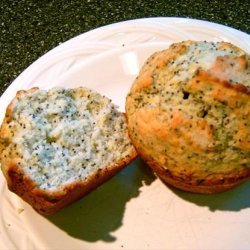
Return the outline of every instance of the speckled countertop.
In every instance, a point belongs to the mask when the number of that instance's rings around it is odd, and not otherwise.
[[[0,95],[24,69],[41,56],[59,44],[77,35],[98,27],[115,22],[139,18],[148,17],[164,16],[169,17],[187,17],[206,20],[227,25],[248,33],[250,32],[250,0],[178,0],[174,1],[170,0],[132,0],[128,1],[86,0],[54,0],[50,1],[46,0],[0,0],[0,54]]]

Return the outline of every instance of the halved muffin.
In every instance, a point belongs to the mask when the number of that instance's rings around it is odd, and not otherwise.
[[[137,155],[128,135],[126,119],[125,115],[117,110],[116,106],[106,97],[89,89],[81,87],[73,89],[54,88],[47,91],[35,88],[25,91],[19,91],[7,109],[5,118],[0,129],[0,158],[2,170],[6,178],[9,189],[14,192],[31,205],[41,214],[52,214],[69,204],[82,197],[103,183],[132,161]]]

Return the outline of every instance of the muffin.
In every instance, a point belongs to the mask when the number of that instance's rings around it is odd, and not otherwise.
[[[213,193],[225,191],[238,185],[249,178],[250,174],[250,56],[238,47],[226,42],[185,41],[178,43],[172,44],[168,49],[155,53],[146,61],[131,88],[126,100],[126,110],[130,137],[139,154],[163,181],[177,188],[187,191],[198,193]]]
[[[81,87],[73,89],[54,88],[47,91],[35,88],[25,91],[19,91],[14,99],[7,108],[6,115],[0,130],[0,157],[1,167],[7,182],[9,189],[18,195],[40,213],[46,215],[54,213],[82,197],[109,179],[134,159],[137,154],[129,138],[125,115],[117,110],[116,106],[106,97],[89,89]]]

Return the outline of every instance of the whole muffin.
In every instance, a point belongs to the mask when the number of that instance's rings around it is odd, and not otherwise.
[[[140,155],[163,181],[183,190],[200,193],[213,193],[220,192],[230,189],[248,179],[250,175],[250,56],[239,48],[226,42],[185,41],[173,44],[167,49],[154,54],[146,61],[134,83],[126,100],[126,109],[129,131],[132,141]]]

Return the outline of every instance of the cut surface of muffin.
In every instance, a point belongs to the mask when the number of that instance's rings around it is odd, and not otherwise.
[[[66,89],[57,87],[47,91],[34,88],[27,91],[19,91],[14,99],[8,107],[5,118],[0,131],[0,142],[1,166],[10,189],[19,195],[41,213],[52,213],[79,198],[105,181],[136,157],[136,153],[128,136],[126,118],[109,99],[92,90],[86,88]]]

